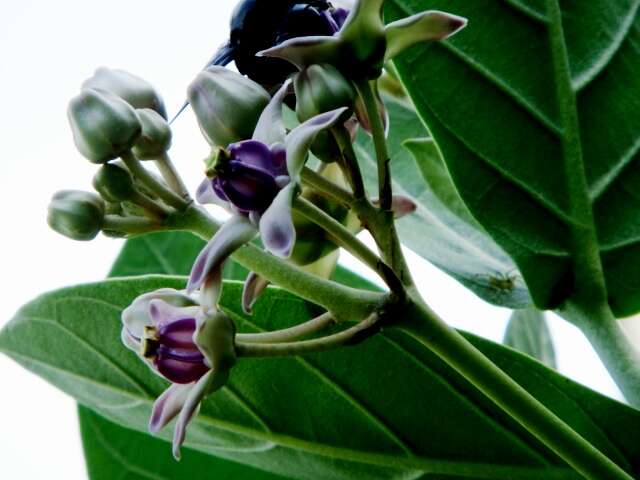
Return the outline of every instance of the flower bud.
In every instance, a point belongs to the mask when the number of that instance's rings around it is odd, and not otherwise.
[[[112,69],[104,67],[100,67],[95,71],[94,75],[83,83],[82,89],[88,89],[108,91],[123,99],[136,109],[152,109],[166,119],[167,117],[165,106],[163,100],[153,87],[145,80],[124,70]]]
[[[130,173],[125,169],[113,164],[106,164],[101,167],[94,177],[93,182],[93,186],[106,202],[117,203],[125,201],[132,197],[135,192],[133,179]]]
[[[98,195],[88,192],[68,190],[57,192],[53,197],[48,210],[48,223],[53,230],[71,239],[83,241],[93,240],[101,230],[105,213],[105,203]]]
[[[137,141],[141,133],[141,126],[138,116],[133,108],[122,99],[108,92],[86,89],[71,101],[68,110],[68,116],[76,146],[81,153],[93,163],[105,163],[129,151]]]
[[[296,75],[294,82],[296,97],[296,113],[299,120],[303,122],[317,115],[342,107],[352,108],[356,93],[351,83],[332,65],[326,64],[322,65],[312,65]]]
[[[155,111],[150,109],[139,109],[137,112],[142,128],[142,133],[132,150],[135,156],[141,160],[152,160],[160,158],[167,152],[171,145],[172,137],[172,133],[168,123],[162,116]]]
[[[194,110],[203,134],[211,145],[225,147],[232,143],[251,138],[261,113],[269,102],[270,96],[260,85],[239,74],[222,67],[212,66],[200,73],[188,89],[188,99]]]

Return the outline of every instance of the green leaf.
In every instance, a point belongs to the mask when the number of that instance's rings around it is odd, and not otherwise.
[[[224,460],[192,450],[186,451],[182,462],[176,462],[171,455],[167,455],[168,443],[139,432],[125,428],[109,421],[87,408],[80,406],[79,411],[81,433],[90,480],[114,480],[118,479],[137,480],[281,480],[284,478],[239,464]]]
[[[233,370],[230,385],[206,400],[187,437],[186,447],[283,475],[314,480],[320,478],[418,478],[424,472],[459,477],[502,479],[576,478],[561,461],[429,351],[401,332],[387,330],[361,345],[302,358],[242,359]],[[48,293],[24,307],[0,334],[0,350],[110,420],[144,433],[153,401],[168,385],[119,342],[121,310],[140,294],[162,287],[183,288],[185,277],[152,276],[110,280]],[[610,458],[640,474],[640,413],[567,380],[535,361],[512,350],[469,335],[469,339],[490,358]],[[225,282],[221,304],[244,331],[272,330],[308,319],[319,313],[313,306],[281,290],[271,287],[258,302],[254,316],[245,317],[240,310],[241,282]],[[163,431],[162,438],[170,439],[170,431]]]
[[[556,368],[556,360],[555,351],[551,335],[546,318],[544,313],[534,308],[514,311],[510,319],[505,334],[503,343],[531,356],[551,368]]]
[[[640,311],[640,203],[639,196],[640,66],[638,0],[560,1],[562,26],[554,13],[555,1],[529,0],[392,0],[386,3],[387,20],[394,20],[427,9],[443,9],[469,18],[468,27],[450,40],[413,49],[398,59],[396,67],[417,109],[440,148],[457,189],[473,215],[516,262],[539,309],[554,308],[580,290],[588,288],[587,282],[606,284],[610,305],[618,317]],[[605,273],[598,271],[600,259]]]
[[[392,160],[393,187],[394,193],[408,196],[417,204],[417,212],[398,221],[398,231],[403,243],[424,258],[465,285],[486,301],[511,308],[526,308],[531,302],[528,292],[514,263],[471,216],[461,202],[435,145],[427,140],[419,142],[412,141],[403,146],[405,140],[425,137],[427,132],[414,111],[403,103],[389,97],[386,102],[390,117],[389,150]],[[356,147],[367,186],[370,192],[377,191],[377,166],[372,139],[361,131]]]

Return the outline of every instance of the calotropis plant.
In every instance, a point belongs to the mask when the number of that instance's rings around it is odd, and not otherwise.
[[[518,425],[517,441],[539,442],[586,479],[630,479],[628,473],[605,455],[527,391],[431,310],[417,290],[396,231],[396,218],[413,213],[417,206],[409,197],[394,194],[384,110],[376,85],[386,63],[412,45],[446,39],[467,25],[464,18],[438,11],[426,11],[386,25],[382,19],[384,0],[360,0],[348,11],[334,7],[328,2],[245,0],[234,11],[229,41],[190,85],[187,96],[211,153],[205,163],[205,174],[193,201],[168,154],[173,139],[162,99],[149,83],[127,72],[100,68],[69,105],[68,118],[79,153],[100,167],[92,182],[97,193],[68,191],[56,193],[49,208],[49,223],[54,230],[75,240],[91,240],[101,231],[111,237],[130,238],[151,232],[188,231],[208,242],[193,263],[184,290],[161,288],[143,293],[122,311],[122,342],[170,385],[154,402],[148,429],[156,434],[175,418],[173,453],[178,459],[182,443],[189,440],[186,430],[209,395],[226,388],[245,357],[292,357],[359,344],[385,330],[400,330],[421,345],[474,388],[473,395],[486,397],[504,425]],[[239,303],[247,314],[270,282],[315,305],[313,319],[302,318],[294,325],[270,331],[242,331],[232,308],[220,300],[224,292],[223,265],[230,257],[250,271]],[[327,259],[331,271],[336,264],[332,254],[340,246],[380,276],[387,288],[382,291],[356,289],[310,272],[307,264]],[[374,144],[377,190],[375,198],[369,193],[359,149],[354,143],[359,126],[369,133]],[[201,204],[221,204],[231,215],[227,222],[218,223]],[[296,257],[296,243],[320,244],[318,256]],[[409,454],[398,463],[415,476],[434,472],[416,468]],[[463,475],[489,478],[486,467],[466,464]],[[365,229],[375,241],[375,252],[354,234]],[[545,450],[538,473],[544,479],[550,454]],[[385,434],[411,452],[380,420]],[[287,105],[295,107],[296,119],[285,121]],[[556,478],[574,478],[574,473],[564,468]],[[222,67],[234,59],[240,74]],[[278,438],[290,447],[296,443],[284,434]],[[159,175],[146,167],[155,164]],[[251,241],[259,237],[264,248]],[[320,447],[313,455],[327,453]],[[528,470],[521,478],[533,478]],[[458,202],[457,192],[448,193]]]

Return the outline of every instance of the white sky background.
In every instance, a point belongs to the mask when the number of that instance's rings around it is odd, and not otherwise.
[[[103,65],[128,70],[149,80],[163,93],[170,114],[182,103],[188,83],[227,35],[228,18],[236,0],[190,1],[113,0],[106,2],[71,0],[58,1],[24,0],[0,3],[0,216],[2,220],[0,246],[0,327],[5,324],[20,306],[42,292],[76,283],[100,280],[105,276],[122,243],[101,237],[90,243],[76,243],[51,232],[45,222],[48,200],[57,189],[88,189],[95,169],[75,151],[66,118],[66,104],[96,67]],[[49,479],[80,480],[86,477],[75,413],[74,401],[0,354],[0,477],[15,480]],[[501,337],[510,311],[489,306],[412,253],[409,258],[426,298],[435,309],[454,325],[498,341]],[[561,372],[595,389],[618,398],[619,393],[583,336],[573,327],[554,317],[551,323],[557,346]],[[192,189],[200,179],[201,159],[209,152],[190,111],[178,121],[174,130],[174,146],[171,153]],[[344,259],[353,268],[354,262]]]

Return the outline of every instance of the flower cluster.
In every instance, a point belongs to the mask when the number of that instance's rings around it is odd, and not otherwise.
[[[292,329],[268,333],[256,341],[256,335],[237,334],[235,324],[219,307],[223,264],[235,251],[260,235],[264,249],[292,269],[291,264],[306,266],[325,257],[335,266],[335,258],[327,254],[344,246],[379,273],[393,290],[399,283],[392,269],[353,236],[366,225],[353,210],[356,204],[387,219],[411,213],[416,206],[409,199],[391,196],[391,189],[381,189],[380,203],[367,197],[353,143],[358,124],[384,142],[384,133],[375,94],[362,95],[363,82],[378,78],[384,62],[416,42],[443,39],[464,26],[464,19],[439,12],[427,12],[384,26],[381,18],[382,0],[359,0],[350,12],[322,0],[242,0],[232,16],[230,39],[189,86],[187,96],[211,153],[206,160],[205,177],[196,191],[197,203],[222,205],[232,216],[216,230],[194,262],[185,291],[165,289],[139,296],[123,313],[122,341],[171,385],[155,402],[148,429],[155,433],[177,417],[172,448],[178,459],[187,427],[205,397],[224,386],[240,352],[256,355],[285,351],[272,346],[268,339],[297,339],[333,324],[332,312]],[[70,102],[68,115],[76,147],[88,160],[101,166],[92,183],[97,193],[66,191],[55,194],[49,209],[49,224],[57,231],[76,240],[92,240],[100,230],[111,236],[128,237],[152,231],[186,229],[194,217],[213,222],[202,207],[194,205],[168,154],[172,139],[163,100],[147,82],[126,72],[102,68],[83,84],[81,93]],[[355,341],[376,329],[377,314],[371,313],[357,326],[307,344],[322,349]],[[269,281],[258,273],[251,273],[244,284],[243,307],[247,313]],[[153,160],[160,175],[148,170],[143,163]],[[286,106],[295,106],[295,118],[285,118]],[[223,67],[234,60],[240,74]],[[315,155],[318,167],[310,168],[307,163]]]

